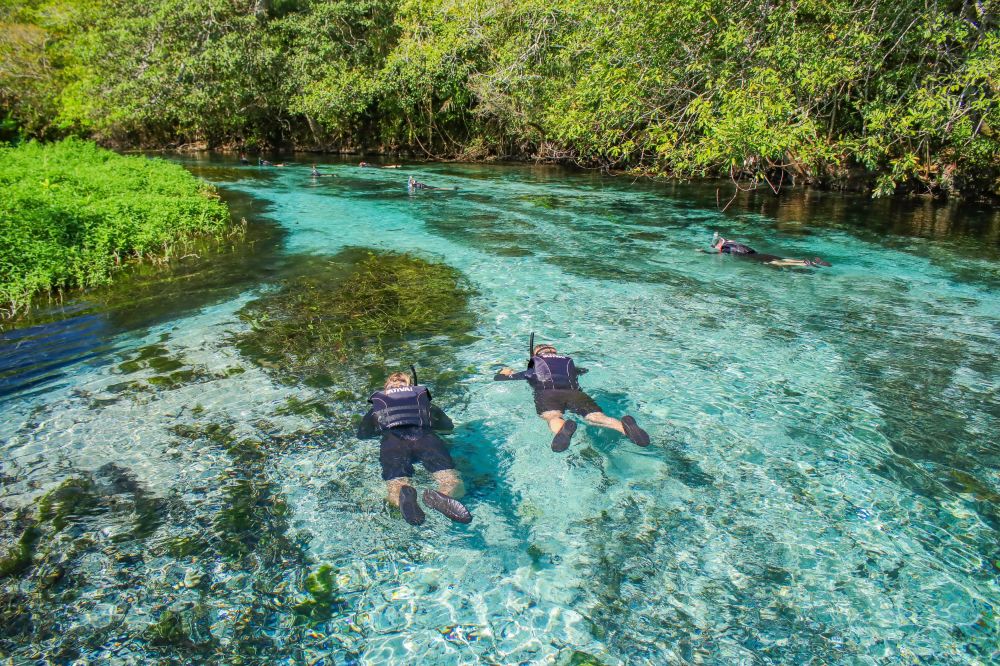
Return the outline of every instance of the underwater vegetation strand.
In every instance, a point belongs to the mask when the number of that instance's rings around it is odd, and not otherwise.
[[[391,349],[396,357],[420,342],[412,337],[424,335],[446,336],[459,343],[473,326],[474,318],[468,306],[472,291],[457,269],[407,254],[380,252],[351,248],[330,257],[309,257],[299,264],[300,273],[286,280],[279,289],[247,305],[239,315],[253,327],[237,339],[239,349],[263,366],[279,372],[282,376],[324,384],[345,371],[359,371],[367,363],[375,362],[375,368],[370,368],[373,379],[381,373],[383,350]]]

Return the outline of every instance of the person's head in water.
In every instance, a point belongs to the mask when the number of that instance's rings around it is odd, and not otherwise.
[[[535,346],[533,352],[533,356],[553,356],[557,354],[557,350],[553,345],[549,344],[540,344]]]
[[[726,241],[723,237],[719,236],[713,245],[714,249],[721,251]]]
[[[412,385],[412,377],[408,373],[402,372],[394,372],[385,380],[384,389],[386,390],[394,388],[404,388]]]

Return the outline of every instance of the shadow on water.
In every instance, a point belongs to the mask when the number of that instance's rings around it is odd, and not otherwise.
[[[76,363],[107,362],[107,352],[113,349],[115,336],[165,322],[230,298],[268,278],[280,270],[283,232],[266,218],[267,208],[263,203],[242,193],[220,190],[235,220],[247,219],[246,237],[238,240],[195,244],[186,256],[165,266],[139,264],[125,268],[111,286],[89,290],[66,302],[36,309],[26,318],[15,323],[15,329],[0,333],[0,397],[57,379]]]

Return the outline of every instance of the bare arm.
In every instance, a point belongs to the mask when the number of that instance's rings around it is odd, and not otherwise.
[[[508,367],[503,367],[494,377],[494,381],[522,380],[527,379],[529,374],[532,371],[528,370],[515,373],[514,370]]]

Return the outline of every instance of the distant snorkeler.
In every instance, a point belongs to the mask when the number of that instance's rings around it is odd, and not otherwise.
[[[310,174],[313,178],[330,176],[328,177],[336,177],[336,174],[325,173],[318,170],[315,164],[311,167],[311,172]]]
[[[418,190],[427,190],[450,191],[458,190],[458,187],[442,187],[430,186],[424,183],[417,181],[413,176],[409,176],[408,181],[407,188],[410,193],[412,193]]]
[[[239,162],[242,165],[249,165],[250,163],[245,154],[241,153],[240,155]]]
[[[258,166],[271,167],[284,167],[287,165],[284,163],[274,163],[270,161],[262,159],[263,158],[258,158]]]
[[[779,267],[806,267],[821,266],[830,267],[831,264],[818,257],[811,259],[802,259],[786,258],[773,255],[759,253],[755,250],[746,245],[730,240],[724,239],[716,233],[713,237],[712,248],[721,254],[727,254]]]
[[[587,372],[587,368],[577,367],[571,357],[557,354],[556,348],[550,344],[534,345],[534,334],[532,334],[529,349],[531,355],[526,371],[515,373],[510,367],[504,367],[494,377],[494,381],[517,380],[526,380],[533,390],[536,412],[547,424],[554,436],[550,448],[555,452],[563,452],[568,448],[578,425],[574,421],[563,418],[567,410],[577,413],[589,424],[618,431],[643,448],[650,444],[649,435],[638,425],[633,417],[626,415],[620,421],[604,414],[602,410],[590,396],[581,390],[577,377]]]
[[[362,161],[358,166],[362,168],[372,168],[393,169],[397,169],[402,168],[402,165],[397,164],[391,165],[381,165],[373,164]]]
[[[434,430],[451,431],[454,426],[448,416],[438,407],[432,404],[429,389],[417,383],[415,369],[412,376],[403,372],[392,373],[385,381],[383,390],[375,392],[369,399],[372,406],[362,419],[357,435],[361,438],[370,438],[381,435],[380,462],[390,504],[399,508],[405,520],[412,525],[421,525],[426,518],[417,501],[417,494],[411,479],[415,472],[413,463],[420,461],[437,483],[437,490],[424,490],[423,503],[456,522],[471,523],[472,515],[458,499],[464,495],[464,485],[444,442]]]

